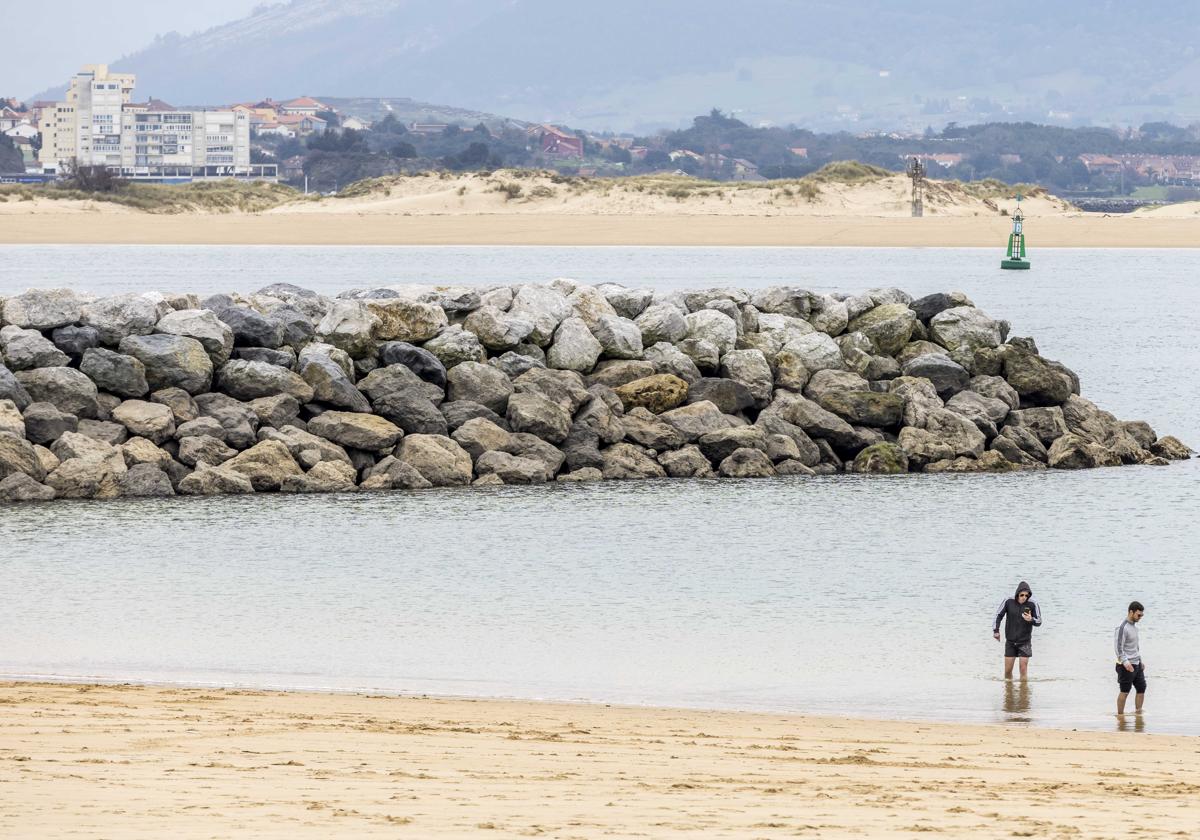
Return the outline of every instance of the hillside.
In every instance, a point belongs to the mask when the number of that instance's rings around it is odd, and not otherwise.
[[[1200,112],[1200,59],[1194,46],[1200,35],[1200,16],[1183,14],[1172,0],[1145,0],[1134,14],[1114,0],[972,4],[969,16],[959,0],[931,0],[918,6],[898,6],[885,0],[748,0],[735,8],[677,0],[612,0],[598,7],[567,6],[552,0],[294,0],[260,7],[250,16],[190,37],[167,36],[114,65],[137,73],[157,93],[177,102],[227,102],[265,95],[402,96],[535,121],[550,119],[579,127],[635,129],[679,124],[715,105],[734,109],[742,118],[825,127],[919,128],[952,120],[962,123],[1007,118],[1101,123],[1196,119]]]

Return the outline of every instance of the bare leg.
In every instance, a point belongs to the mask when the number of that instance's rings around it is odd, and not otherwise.
[[[1135,712],[1140,715],[1142,712],[1145,694],[1145,692],[1136,694],[1135,701]]]
[[[1014,665],[1016,657],[1004,657],[1005,666],[1004,675],[1005,679],[1011,679],[1012,677]]]
[[[1029,657],[1021,657],[1020,660],[1019,671],[1021,680],[1027,680]]]
[[[1128,696],[1128,692],[1121,692],[1118,694],[1117,705],[1117,715],[1123,715],[1125,712],[1126,701]]]

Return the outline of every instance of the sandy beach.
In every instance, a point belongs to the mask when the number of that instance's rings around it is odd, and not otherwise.
[[[567,704],[126,686],[8,683],[0,686],[0,835],[8,837],[555,837],[669,837],[900,836],[937,831],[947,836],[1040,837],[1190,836],[1200,824],[1200,748],[1194,738],[1144,735],[1133,731],[1102,733]]]

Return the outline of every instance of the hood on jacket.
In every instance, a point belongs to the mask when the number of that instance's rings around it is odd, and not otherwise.
[[[1029,598],[1032,599],[1032,589],[1026,581],[1021,581],[1018,586],[1014,594],[1014,600],[1019,598],[1019,594],[1023,591],[1029,593]]]

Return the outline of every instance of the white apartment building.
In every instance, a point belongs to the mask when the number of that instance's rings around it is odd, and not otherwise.
[[[176,110],[162,103],[135,104],[130,101],[136,80],[135,75],[110,73],[106,65],[86,65],[69,83],[66,100],[44,110],[40,128],[44,139],[40,160],[46,173],[62,172],[71,165],[107,167],[124,178],[163,181],[184,181],[205,178],[276,178],[275,165],[251,165],[249,114],[230,110]]]

